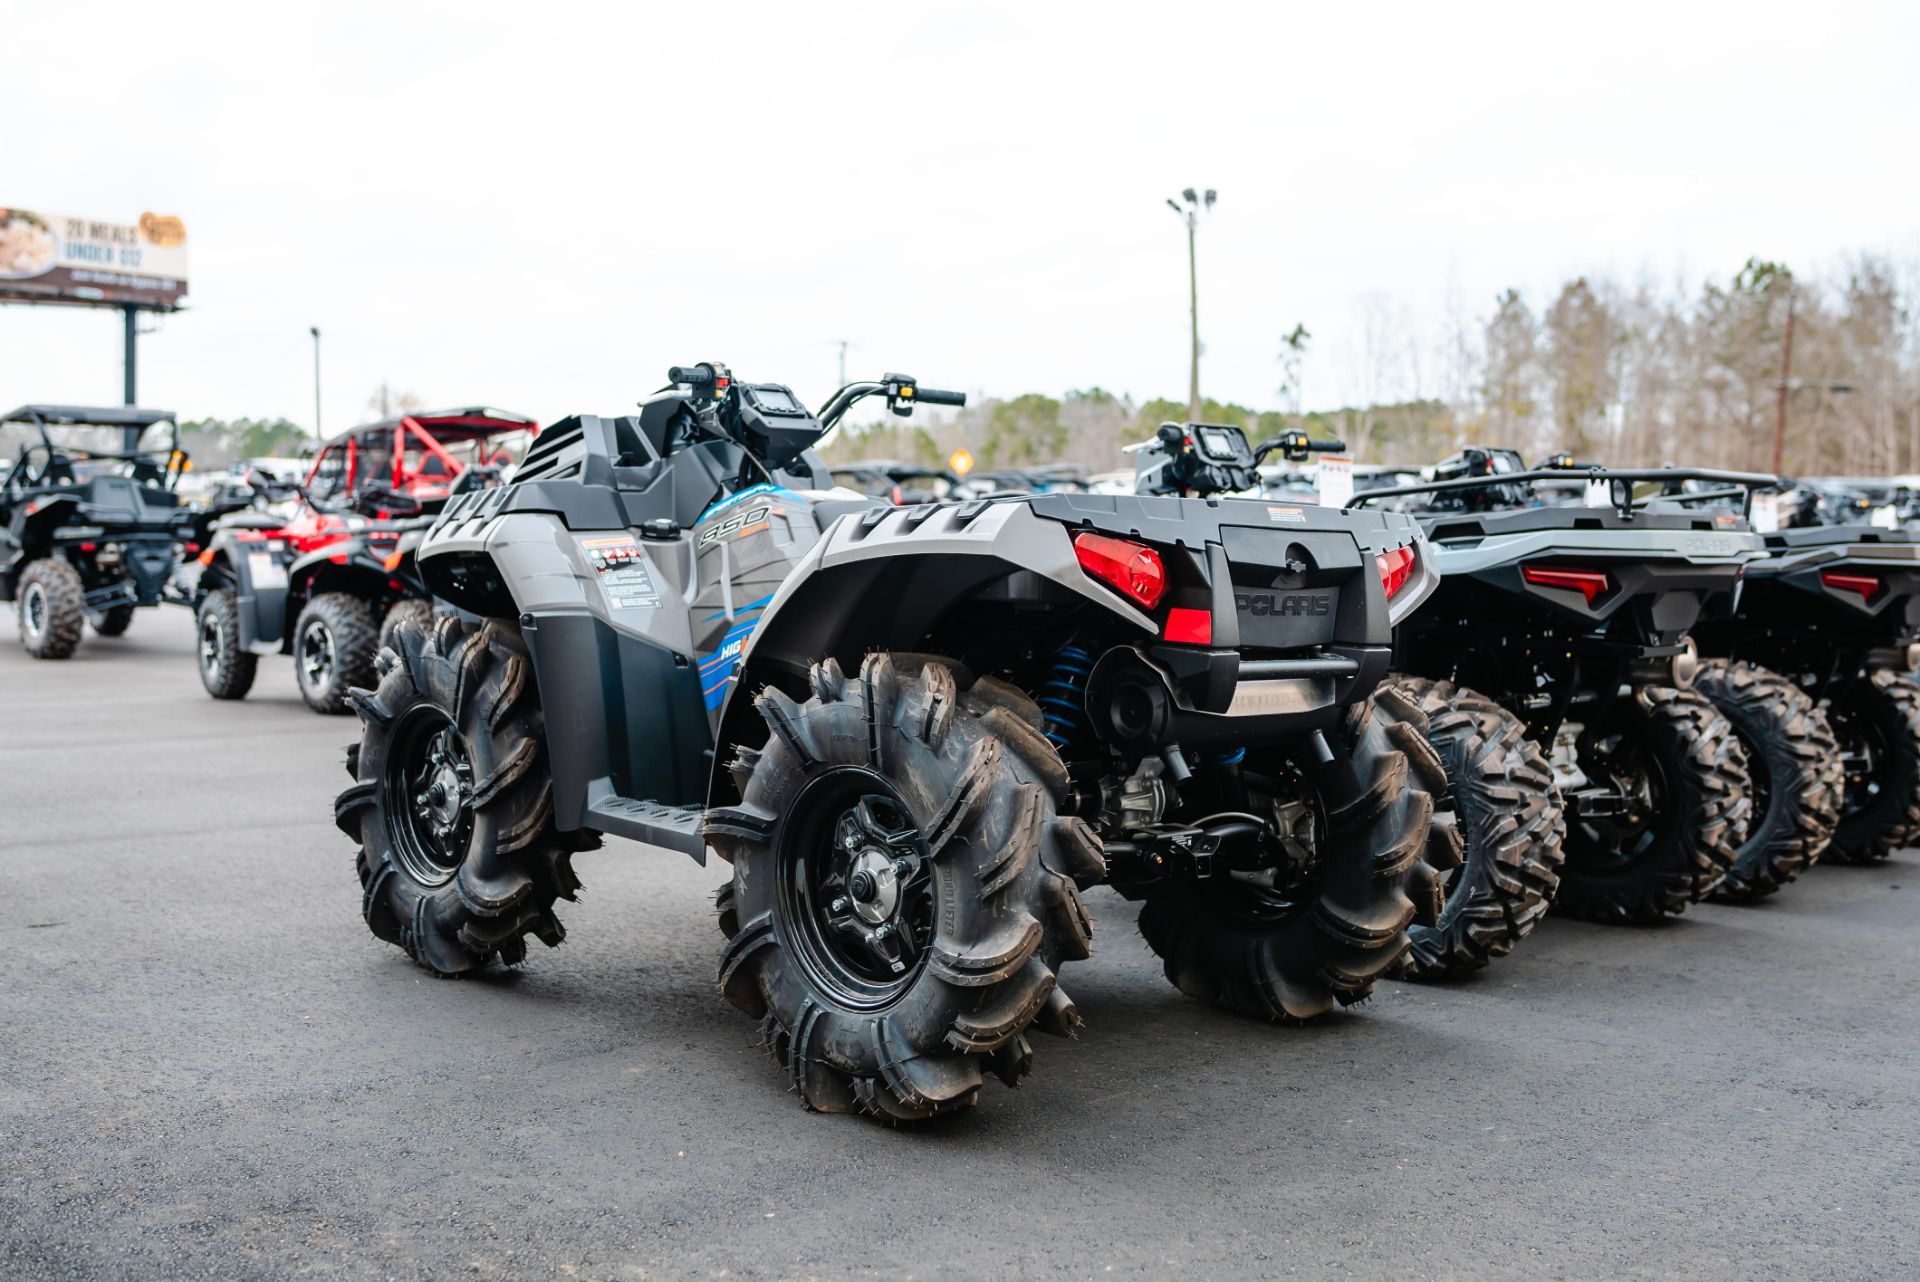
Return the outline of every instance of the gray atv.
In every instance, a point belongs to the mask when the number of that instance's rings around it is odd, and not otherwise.
[[[1441,922],[1416,930],[1406,972],[1413,979],[1459,976],[1509,952],[1553,906],[1568,914],[1606,923],[1646,923],[1677,913],[1721,887],[1737,863],[1751,812],[1745,754],[1735,730],[1693,682],[1699,664],[1688,632],[1703,619],[1732,613],[1745,566],[1765,554],[1742,514],[1751,489],[1776,483],[1772,476],[1691,469],[1610,470],[1563,459],[1530,471],[1512,450],[1471,446],[1438,466],[1433,481],[1362,492],[1349,507],[1386,503],[1419,513],[1444,581],[1431,604],[1398,630],[1395,684],[1429,713],[1432,743],[1450,768],[1442,809],[1461,829],[1468,858],[1450,883]]]
[[[816,415],[783,385],[736,383],[719,363],[679,368],[634,417],[570,417],[544,431],[508,486],[452,499],[420,546],[420,574],[459,613],[401,625],[378,661],[378,687],[351,696],[365,726],[336,820],[359,844],[364,916],[372,932],[442,976],[522,960],[528,936],[556,946],[564,936],[555,906],[579,888],[572,857],[612,835],[732,864],[718,899],[721,991],[753,1019],[807,1107],[908,1121],[972,1104],[987,1074],[1013,1085],[1031,1069],[1030,1030],[1070,1036],[1081,1019],[1058,979],[1064,963],[1088,957],[1093,927],[1081,893],[1102,881],[1141,901],[1141,929],[1184,992],[1260,1018],[1298,1021],[1362,999],[1406,947],[1409,924],[1433,920],[1452,837],[1431,818],[1442,777],[1415,707],[1373,691],[1389,668],[1391,631],[1434,586],[1416,524],[1404,516],[1197,499],[1058,494],[900,507],[834,488],[812,445],[860,399],[882,395],[894,413],[964,401],[898,374],[841,388]]]

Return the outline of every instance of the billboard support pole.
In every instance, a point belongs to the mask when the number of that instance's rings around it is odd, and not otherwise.
[[[129,304],[122,307],[124,322],[124,403],[129,406],[137,405],[137,356],[136,349],[138,307]]]

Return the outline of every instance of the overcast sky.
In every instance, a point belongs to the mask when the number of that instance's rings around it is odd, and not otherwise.
[[[899,369],[932,384],[998,395],[1099,385],[1138,396],[1185,396],[1185,236],[1163,200],[1188,184],[1220,190],[1199,242],[1205,392],[1262,406],[1276,403],[1278,336],[1301,320],[1317,335],[1305,399],[1321,405],[1349,396],[1357,316],[1370,295],[1430,313],[1451,289],[1475,315],[1507,284],[1543,292],[1577,271],[1696,282],[1758,254],[1820,270],[1861,249],[1920,259],[1920,5],[1587,5],[837,4],[202,5],[198,3],[6,6],[0,204],[130,222],[147,210],[181,216],[189,232],[191,307],[141,340],[141,401],[195,416],[313,416],[311,324],[323,327],[325,426],[348,427],[384,378],[437,404],[486,402],[551,419],[569,412],[620,412],[659,384],[667,364],[721,358],[743,378],[786,382],[816,401],[832,387],[842,338],[854,377]],[[116,312],[0,306],[0,401],[117,402],[122,384]]]

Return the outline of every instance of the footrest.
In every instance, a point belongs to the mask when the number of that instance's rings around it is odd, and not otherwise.
[[[600,778],[589,785],[585,817],[586,825],[617,836],[677,850],[690,855],[703,865],[706,861],[706,843],[699,831],[705,808],[698,806],[677,806],[625,797],[614,793],[609,781]]]

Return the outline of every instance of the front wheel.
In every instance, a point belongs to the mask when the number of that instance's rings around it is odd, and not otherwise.
[[[1565,864],[1555,906],[1565,914],[1603,923],[1649,923],[1680,913],[1718,888],[1734,864],[1749,816],[1744,755],[1730,725],[1704,696],[1690,690],[1645,686],[1613,702],[1604,722],[1588,729],[1580,742],[1578,765],[1588,784],[1570,792]]]
[[[83,586],[78,571],[66,560],[50,557],[31,562],[22,573],[14,596],[21,642],[28,654],[37,659],[66,659],[74,653],[82,636],[85,618]]]
[[[1876,862],[1920,837],[1920,689],[1898,675],[1885,670],[1873,672],[1869,680],[1855,682],[1826,709],[1838,742],[1846,776],[1839,820],[1825,859],[1833,863],[1863,864]]]
[[[1794,879],[1827,850],[1836,825],[1846,776],[1839,748],[1826,719],[1812,699],[1784,677],[1752,663],[1712,660],[1702,663],[1693,685],[1727,718],[1746,753],[1752,820],[1733,866],[1715,898],[1744,904],[1769,896]]]
[[[1446,790],[1445,768],[1425,737],[1427,718],[1402,692],[1387,688],[1348,709],[1343,721],[1292,769],[1281,766],[1296,787],[1275,794],[1307,853],[1287,877],[1263,881],[1185,876],[1169,879],[1147,893],[1138,926],[1173,984],[1189,996],[1255,1017],[1286,1022],[1306,1020],[1367,998],[1376,980],[1407,952],[1409,925],[1437,921],[1445,872],[1459,864],[1458,836],[1450,825],[1434,822],[1434,799]],[[1248,767],[1266,764],[1250,749]]]
[[[99,636],[108,638],[119,637],[127,631],[133,620],[136,607],[129,604],[122,604],[88,615],[88,623]]]
[[[462,976],[496,961],[511,964],[524,959],[528,934],[556,947],[565,935],[553,909],[557,899],[572,900],[579,885],[571,866],[571,854],[597,844],[596,837],[555,830],[541,708],[529,659],[518,630],[497,620],[474,626],[448,616],[431,633],[407,628],[382,660],[379,687],[353,696],[364,734],[348,765],[356,780],[336,801],[336,824],[360,843],[357,865],[363,894],[363,916],[370,930],[439,976]]]
[[[256,676],[258,657],[241,645],[238,597],[232,588],[220,588],[209,592],[199,605],[196,618],[198,667],[204,687],[213,698],[225,700],[243,699],[250,689]]]
[[[395,636],[400,628],[411,625],[424,631],[433,628],[435,612],[432,600],[420,598],[406,598],[395,603],[388,609],[380,627],[377,644],[379,649],[393,648],[395,644]]]
[[[1082,822],[1057,815],[1068,781],[1055,749],[1041,734],[1039,708],[1014,688],[926,656],[875,654],[851,680],[830,659],[815,666],[804,703],[769,687],[755,701],[770,733],[763,749],[741,748],[732,770],[743,800],[707,813],[706,837],[733,866],[733,880],[720,895],[720,924],[727,938],[718,973],[726,1000],[756,1019],[806,1107],[825,1112],[863,1112],[889,1122],[912,1120],[972,1105],[987,1072],[1014,1086],[1030,1069],[1029,1027],[1068,1035],[1080,1019],[1056,979],[1063,962],[1088,957],[1092,925],[1075,883],[1105,873],[1098,842]]]
[[[345,593],[322,593],[307,603],[296,620],[293,643],[296,677],[303,699],[316,713],[341,714],[349,711],[348,691],[373,685],[375,656],[378,652],[378,631],[366,601]]]

